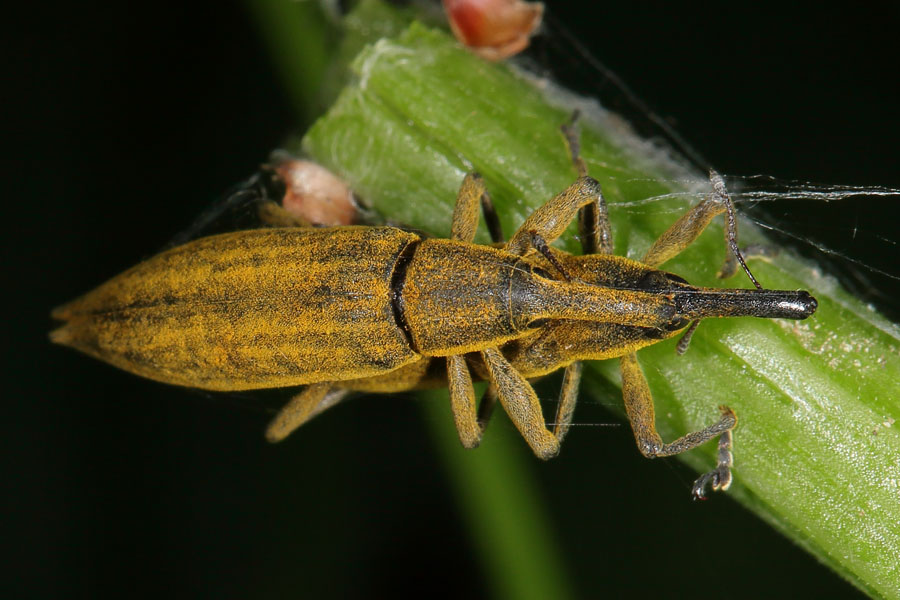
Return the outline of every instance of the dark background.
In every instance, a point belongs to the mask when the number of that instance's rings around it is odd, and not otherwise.
[[[50,310],[157,250],[227,188],[249,174],[286,135],[304,127],[291,112],[243,4],[205,1],[180,4],[98,2],[39,4],[4,40],[8,74],[3,105],[6,233],[3,237],[4,293],[4,398],[2,534],[7,552],[2,580],[18,597],[219,596],[258,597],[385,597],[407,589],[434,597],[481,597],[486,584],[419,412],[404,398],[359,400],[328,412],[282,446],[269,447],[260,434],[269,415],[253,402],[225,401],[139,379],[47,342]],[[755,3],[714,9],[631,3],[550,2],[551,11],[647,102],[669,118],[703,155],[725,174],[764,174],[828,183],[898,186],[897,8],[887,3],[849,12]],[[674,462],[641,460],[626,427],[575,429],[560,460],[532,465],[580,596],[619,595],[637,580],[646,594],[722,594],[726,597],[851,597],[855,591],[724,496],[699,505],[688,502],[690,475]],[[896,199],[861,199],[843,203],[787,203],[771,208],[779,223],[896,274]],[[862,290],[888,311],[896,311],[896,281],[876,278]],[[589,421],[611,420],[594,406],[577,417]]]

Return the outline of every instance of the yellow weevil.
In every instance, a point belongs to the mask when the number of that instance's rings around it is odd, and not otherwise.
[[[233,391],[306,385],[271,422],[266,437],[275,442],[353,390],[391,392],[448,384],[453,415],[463,446],[476,447],[496,398],[539,458],[555,456],[573,416],[582,361],[620,357],[626,410],[641,452],[648,457],[678,454],[719,436],[718,467],[695,482],[694,495],[700,497],[709,481],[714,489],[727,489],[731,479],[730,433],[737,421],[733,412],[724,406],[719,422],[665,445],[655,430],[652,399],[634,351],[674,335],[703,318],[733,316],[804,319],[816,310],[816,300],[805,291],[698,288],[656,267],[687,247],[716,215],[728,211],[731,252],[746,269],[735,242],[733,209],[720,178],[713,174],[713,192],[663,233],[640,262],[612,255],[606,208],[598,182],[587,176],[570,128],[563,129],[580,175],[575,183],[534,212],[508,242],[499,247],[472,244],[481,205],[496,243],[501,236],[489,198],[478,175],[466,176],[457,198],[450,239],[430,239],[393,227],[276,228],[241,231],[198,239],[148,259],[51,313],[64,323],[50,338],[133,373],[167,383],[210,390]],[[527,379],[565,368],[561,399],[553,432],[545,425],[539,401]],[[585,255],[576,256],[548,247],[580,212]],[[491,383],[479,409],[476,405],[470,369]]]

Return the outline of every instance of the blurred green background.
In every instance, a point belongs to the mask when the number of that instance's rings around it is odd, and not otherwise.
[[[91,2],[53,6],[27,16],[11,66],[15,87],[7,99],[8,206],[14,211],[2,254],[13,312],[4,322],[8,416],[3,441],[5,527],[14,553],[4,580],[21,597],[185,596],[380,598],[408,592],[455,598],[498,597],[510,589],[490,575],[430,431],[450,426],[449,412],[417,410],[403,397],[357,399],[328,412],[280,447],[267,446],[260,433],[269,415],[256,399],[220,399],[143,381],[46,342],[49,309],[154,252],[226,189],[253,171],[288,134],[308,127],[281,86],[254,20],[242,3],[197,2],[178,7]],[[566,2],[550,5],[554,15],[726,174],[766,174],[815,182],[898,186],[896,92],[888,86],[897,57],[896,7],[849,14],[796,8],[703,11]],[[725,597],[852,597],[856,591],[722,495],[702,504],[689,502],[692,473],[673,460],[647,461],[636,452],[631,433],[600,406],[584,404],[560,458],[545,465],[533,460],[506,420],[493,422],[486,440],[525,455],[522,493],[534,493],[547,520],[550,559],[563,573],[558,596],[617,597],[629,591],[678,597],[725,588]],[[828,205],[795,203],[772,207],[779,222],[872,264],[894,266],[897,209],[892,201],[875,199]],[[874,302],[895,311],[896,281],[876,279],[858,286]],[[570,85],[590,87],[576,70]],[[741,94],[722,96],[719,89],[741,89]]]

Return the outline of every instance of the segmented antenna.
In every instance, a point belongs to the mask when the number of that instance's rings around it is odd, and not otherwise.
[[[737,239],[736,216],[733,202],[727,192],[724,181],[721,175],[713,169],[710,169],[709,174],[710,182],[715,193],[725,206],[727,214],[727,238],[730,249],[738,261],[743,270],[754,285],[759,290],[764,289],[754,276],[747,265],[737,243]]]

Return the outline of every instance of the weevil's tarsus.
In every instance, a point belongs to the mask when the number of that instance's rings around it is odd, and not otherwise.
[[[582,372],[582,364],[579,360],[571,364],[565,369],[559,397],[559,403],[555,420],[553,432],[561,444],[570,429],[577,401]]]
[[[293,397],[289,401],[278,413],[270,423],[266,431],[266,439],[273,443],[281,441],[296,429],[320,413],[337,404],[346,397],[350,390],[343,389],[333,389],[334,385],[332,382],[311,384]]]
[[[705,489],[708,483],[713,491],[726,491],[730,487],[732,480],[733,455],[731,451],[732,445],[732,429],[723,432],[719,438],[717,453],[717,465],[714,470],[703,475],[695,481],[692,487],[692,495],[695,500],[705,500]],[[728,407],[720,406],[724,416],[729,413],[734,418],[734,414]]]
[[[459,190],[453,213],[451,229],[451,239],[469,242],[474,240],[479,220],[478,212],[480,206],[493,243],[503,242],[503,234],[499,219],[481,176],[476,173],[468,173],[465,178]]]
[[[700,319],[691,322],[690,326],[685,331],[677,343],[676,348],[676,354],[682,355],[686,353],[688,349],[694,333],[700,324]]]
[[[511,420],[537,456],[542,459],[547,460],[557,455],[559,451],[559,442],[556,436],[548,430],[544,421],[540,403],[535,391],[525,378],[509,364],[497,348],[487,348],[481,352],[491,379],[497,389],[499,399]]]
[[[634,353],[629,353],[620,358],[623,393],[626,411],[640,452],[647,458],[652,458],[676,455],[695,448],[719,436],[719,461],[714,471],[699,478],[693,488],[696,497],[698,488],[701,493],[707,482],[713,481],[713,490],[726,489],[731,480],[730,470],[732,463],[730,451],[731,443],[731,431],[736,425],[737,419],[733,411],[725,406],[721,407],[722,415],[718,422],[701,430],[689,433],[670,443],[663,442],[655,427],[655,411],[648,384]],[[729,433],[723,441],[722,437],[725,433]]]
[[[580,116],[580,111],[576,109],[572,113],[569,120],[560,127],[570,157],[579,177],[584,177],[588,176],[588,172],[586,164],[580,154],[580,136],[576,126],[576,122]]]

